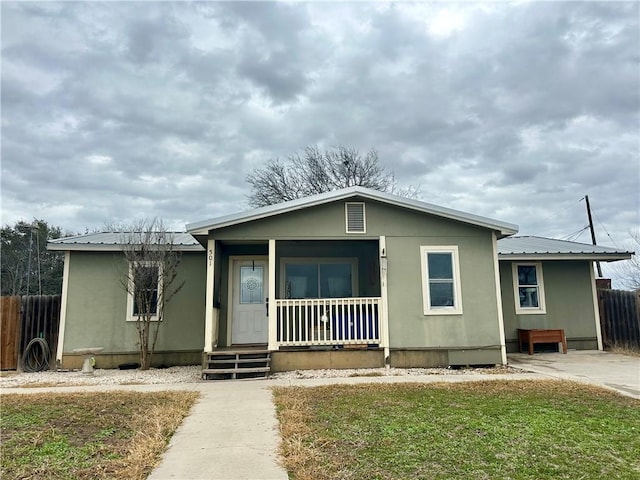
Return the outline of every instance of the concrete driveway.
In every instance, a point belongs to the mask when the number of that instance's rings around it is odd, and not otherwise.
[[[508,355],[508,364],[514,367],[556,378],[573,380],[596,385],[615,390],[624,395],[640,399],[640,357],[623,355],[602,351],[570,351],[566,354],[556,353],[536,353],[532,355],[519,353]]]

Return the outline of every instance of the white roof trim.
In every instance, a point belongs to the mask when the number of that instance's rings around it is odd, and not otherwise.
[[[498,241],[498,256],[500,260],[572,260],[613,261],[630,259],[634,253],[609,247],[534,236],[523,236],[502,239]]]
[[[47,249],[53,251],[122,251],[123,239],[124,232],[108,232],[104,233],[95,233],[62,238],[49,241],[47,244]],[[178,251],[204,251],[204,247],[197,242],[190,234],[183,232],[173,232],[173,244]]]
[[[439,206],[420,201],[361,187],[351,187],[293,200],[255,209],[192,223],[186,225],[186,230],[193,235],[207,235],[209,230],[218,229],[265,218],[328,203],[357,197],[381,202],[413,210],[495,230],[506,236],[515,234],[519,230],[517,225],[500,221]]]
[[[539,253],[537,254],[498,254],[499,260],[523,261],[538,260],[576,260],[607,261],[611,261],[626,260],[631,258],[632,253],[624,254],[583,254],[581,253],[565,254]]]

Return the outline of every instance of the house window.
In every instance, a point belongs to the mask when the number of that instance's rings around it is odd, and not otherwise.
[[[462,314],[460,278],[457,246],[420,246],[422,278],[423,304],[425,315],[456,314]]]
[[[339,259],[300,259],[286,258],[282,261],[284,274],[283,279],[284,298],[351,298],[356,290],[356,270],[357,260],[349,258]]]
[[[362,202],[347,202],[345,205],[346,229],[346,233],[366,233],[366,225],[365,204]]]
[[[537,314],[546,313],[545,304],[542,268],[539,262],[533,263],[520,263],[512,265],[513,271],[514,294],[516,301],[516,314]]]
[[[141,263],[135,264],[131,263],[129,269],[129,276],[130,286],[128,294],[127,311],[128,311],[127,320],[132,321],[136,321],[146,313],[151,313],[151,320],[157,320],[160,294],[160,265],[149,263]]]

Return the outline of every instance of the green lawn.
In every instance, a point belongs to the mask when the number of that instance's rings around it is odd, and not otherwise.
[[[640,401],[618,395],[607,390],[570,382],[550,381],[485,381],[469,383],[337,385],[313,388],[295,387],[274,388],[274,392],[283,440],[281,451],[284,463],[293,479],[466,479],[640,479]]]
[[[164,450],[169,439],[200,394],[193,392],[167,392],[145,393],[116,391],[112,392],[2,395],[0,420],[2,456],[0,470],[0,479],[142,479],[146,478]]]

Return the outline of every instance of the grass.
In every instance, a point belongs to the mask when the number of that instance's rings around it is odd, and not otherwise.
[[[607,347],[607,350],[613,353],[630,356],[636,357],[640,357],[640,349],[634,346],[624,345],[614,345]]]
[[[111,392],[36,394],[7,394],[0,397],[2,412],[0,419],[2,455],[0,469],[0,478],[31,479],[145,479],[158,461],[170,438],[199,395],[195,392],[162,392],[146,393],[117,391]]]
[[[281,458],[292,479],[454,479],[640,479],[640,402],[604,389],[571,382],[549,381],[484,381],[466,383],[337,385],[310,388],[298,387],[275,387],[274,392],[282,438]]]

